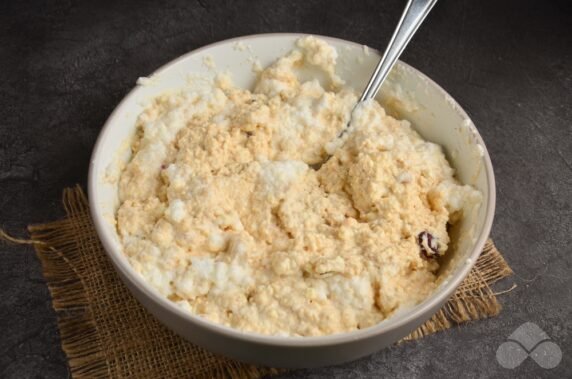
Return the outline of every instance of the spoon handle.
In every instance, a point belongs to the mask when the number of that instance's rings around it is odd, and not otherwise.
[[[407,4],[394,33],[384,53],[360,98],[359,102],[361,102],[375,97],[379,89],[399,57],[411,39],[434,5],[438,0],[408,0]]]

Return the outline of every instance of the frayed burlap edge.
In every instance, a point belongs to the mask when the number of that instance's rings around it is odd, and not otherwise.
[[[87,199],[82,189],[77,187],[64,189],[63,202],[67,217],[59,221],[29,227],[31,240],[15,239],[0,231],[0,238],[15,243],[32,243],[42,264],[43,272],[52,296],[52,302],[58,318],[62,347],[67,356],[71,372],[74,378],[127,376],[124,369],[120,375],[116,369],[118,353],[102,342],[98,322],[92,309],[99,299],[88,296],[88,285],[83,279],[90,268],[80,264],[86,252],[98,254],[101,249],[90,218]],[[402,341],[420,338],[461,323],[493,316],[500,312],[501,306],[489,285],[513,273],[490,239],[471,272],[441,310]],[[194,377],[229,378],[257,378],[278,373],[282,370],[254,366],[210,354],[181,340],[176,342],[198,356],[197,360],[203,359],[209,362],[203,372],[193,372]],[[101,260],[110,267],[105,254],[101,253]],[[121,296],[129,296],[127,289],[122,288]],[[162,346],[165,350],[176,348],[171,345]],[[138,362],[127,362],[129,366],[138,364]],[[92,237],[93,241],[82,237],[87,235]],[[119,282],[114,272],[112,280]],[[138,304],[139,312],[146,312]],[[181,364],[181,362],[165,362],[169,364]],[[151,317],[148,323],[157,323]],[[110,363],[110,356],[114,357],[114,363]],[[97,246],[90,246],[94,240]],[[191,360],[189,365],[193,366],[195,362]],[[166,352],[165,359],[171,356]],[[163,333],[172,333],[166,329]],[[144,355],[137,359],[145,359]]]

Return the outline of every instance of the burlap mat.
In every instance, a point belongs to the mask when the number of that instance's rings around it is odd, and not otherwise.
[[[80,187],[64,190],[63,201],[67,216],[64,220],[29,227],[32,242],[41,261],[57,314],[63,350],[67,355],[73,378],[102,377],[170,378],[191,377],[210,377],[254,378],[279,372],[279,370],[252,366],[213,354],[189,343],[168,330],[157,321],[134,299],[115,273],[102,248],[91,221],[86,196]],[[497,315],[502,308],[488,285],[513,273],[490,239],[474,268],[445,306],[427,322],[405,339],[416,339],[460,323]]]

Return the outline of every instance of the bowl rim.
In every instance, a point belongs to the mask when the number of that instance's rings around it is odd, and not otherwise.
[[[450,278],[436,291],[417,305],[367,328],[353,331],[321,336],[299,337],[266,335],[243,331],[216,323],[181,309],[148,284],[131,266],[125,257],[121,256],[122,252],[115,249],[112,242],[113,238],[105,225],[108,221],[98,205],[100,201],[98,191],[97,162],[107,136],[111,131],[114,120],[128,101],[137,94],[139,86],[135,85],[115,108],[105,122],[98,136],[92,152],[88,176],[88,192],[89,206],[92,220],[105,252],[112,262],[115,269],[119,271],[123,280],[127,280],[158,306],[164,310],[208,331],[235,339],[265,345],[291,347],[311,347],[344,344],[357,340],[370,338],[393,331],[427,316],[432,307],[447,300],[472,269],[490,234],[496,205],[496,188],[493,167],[487,148],[478,130],[473,126],[477,142],[484,148],[483,158],[489,193],[485,210],[485,220],[467,262],[451,274]],[[188,52],[172,60],[155,70],[150,76],[158,75],[182,61],[213,47],[240,41],[245,42],[252,39],[284,37],[294,40],[306,36],[312,35],[323,40],[363,48],[363,44],[339,38],[316,34],[298,33],[262,33],[231,38],[209,44]],[[445,97],[456,112],[466,120],[470,118],[461,106],[439,85],[426,75],[403,61],[398,62],[406,68],[409,69],[426,81]],[[371,53],[381,56],[378,50],[370,48]]]

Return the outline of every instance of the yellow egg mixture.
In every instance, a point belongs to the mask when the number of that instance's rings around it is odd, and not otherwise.
[[[138,118],[138,131],[132,145],[133,155],[120,177],[120,207],[117,213],[117,225],[127,257],[136,271],[159,292],[189,312],[215,322],[248,332],[288,336],[316,336],[350,331],[374,325],[400,309],[418,304],[435,289],[437,257],[446,253],[449,238],[446,225],[458,219],[466,207],[478,205],[481,195],[473,187],[460,185],[439,146],[422,139],[406,121],[393,119],[375,100],[361,105],[354,111],[350,128],[341,140],[336,138],[346,126],[358,97],[335,74],[337,50],[315,37],[300,38],[295,49],[261,72],[253,91],[236,88],[228,76],[219,75],[210,90],[190,88],[156,98]],[[301,81],[296,73],[302,66],[314,66],[327,74],[330,83],[325,90],[317,80]],[[316,171],[308,165],[323,161],[330,154],[334,155]]]

